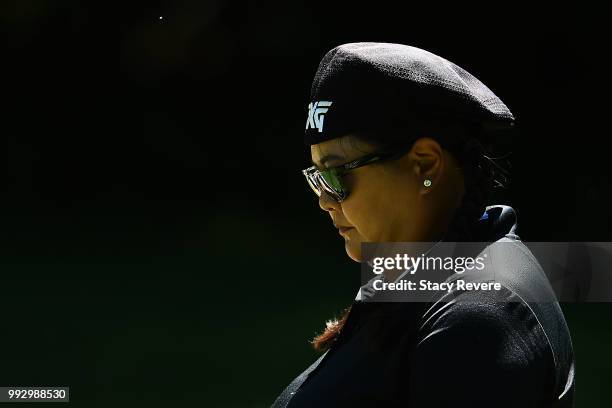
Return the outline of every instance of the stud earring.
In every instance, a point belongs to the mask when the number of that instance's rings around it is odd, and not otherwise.
[[[427,179],[425,179],[423,183],[425,187],[430,187],[432,183],[431,180]]]

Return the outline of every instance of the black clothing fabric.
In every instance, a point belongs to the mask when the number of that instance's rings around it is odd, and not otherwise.
[[[490,135],[489,131],[512,128],[515,118],[506,105],[492,91],[473,75],[455,64],[431,52],[415,47],[402,44],[369,42],[358,42],[340,45],[328,51],[321,60],[312,82],[308,115],[305,128],[305,144],[310,145],[345,135],[353,132],[391,130],[403,138],[415,136],[422,131],[439,135],[444,134],[443,129],[432,129],[433,126],[448,122],[462,123],[471,127],[471,133],[481,133]],[[399,133],[398,129],[411,130]]]
[[[528,302],[524,300],[534,288],[549,287],[548,280],[533,256],[516,234],[516,213],[509,206],[489,206],[481,219],[481,230],[490,238],[488,242],[507,241],[502,253],[496,253],[499,266],[495,278],[502,283],[502,291],[472,291],[451,293],[456,299],[419,303],[397,302],[388,303],[363,301],[372,293],[367,284],[362,287],[362,300],[356,300],[341,332],[330,348],[288,386],[271,407],[551,407],[562,408],[573,407],[575,380],[575,364],[570,334],[558,302]]]

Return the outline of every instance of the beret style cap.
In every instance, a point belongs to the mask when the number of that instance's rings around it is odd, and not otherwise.
[[[357,42],[339,45],[327,52],[320,62],[312,83],[305,132],[305,144],[310,145],[358,131],[409,130],[401,136],[407,140],[421,132],[432,130],[431,123],[452,123],[465,125],[478,130],[480,136],[489,131],[513,128],[515,118],[508,108],[493,92],[474,76],[455,64],[426,50],[402,44],[369,42]]]

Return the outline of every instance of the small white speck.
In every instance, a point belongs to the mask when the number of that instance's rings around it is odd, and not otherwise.
[[[159,20],[162,20],[163,18],[163,16],[159,16]]]

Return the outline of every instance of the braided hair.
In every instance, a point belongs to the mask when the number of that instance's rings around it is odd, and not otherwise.
[[[492,146],[485,147],[480,140],[487,140],[480,128],[462,125],[458,127],[453,124],[446,126],[437,125],[432,127],[441,133],[433,133],[442,146],[454,156],[463,170],[465,191],[460,204],[455,211],[444,236],[443,240],[448,242],[473,241],[478,241],[482,238],[478,221],[483,214],[496,188],[507,188],[509,181],[509,171],[495,161],[508,157],[492,158],[488,154]],[[313,338],[310,342],[316,351],[324,351],[330,348],[340,333],[353,306],[349,306],[341,311],[339,318],[334,318],[327,321],[324,331]],[[381,134],[363,133],[354,133],[354,138],[350,138],[352,144],[358,141],[365,142],[385,150],[398,145],[397,139],[393,137],[381,138]],[[505,166],[510,166],[506,161]]]
[[[490,201],[496,188],[506,188],[509,181],[508,171],[496,163],[495,159],[487,155],[487,150],[476,137],[472,137],[465,142],[462,149],[451,152],[458,160],[462,167],[464,176],[465,192],[444,237],[444,241],[480,241],[484,239],[479,228],[479,221]]]

